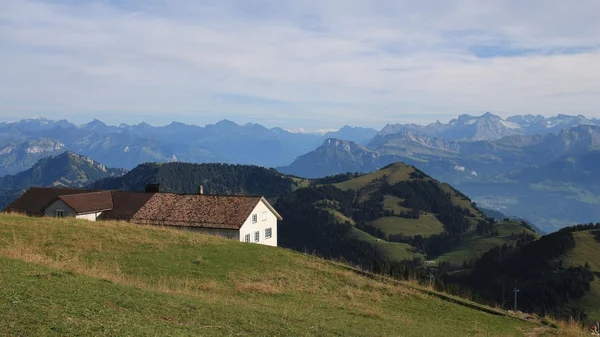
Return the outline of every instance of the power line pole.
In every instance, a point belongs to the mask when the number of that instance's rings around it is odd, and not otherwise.
[[[517,311],[517,295],[519,291],[519,289],[515,287],[513,291],[514,293],[514,311]]]

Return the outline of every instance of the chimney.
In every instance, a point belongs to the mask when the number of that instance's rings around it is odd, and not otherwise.
[[[145,192],[148,193],[159,193],[160,191],[160,184],[146,184],[145,188]]]
[[[203,191],[204,193],[203,188],[203,187],[201,184],[199,187],[199,193],[200,195],[204,194]]]

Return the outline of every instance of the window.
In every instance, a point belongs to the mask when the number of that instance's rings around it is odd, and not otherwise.
[[[250,241],[250,234],[246,234],[245,237],[245,242],[249,243]]]
[[[271,238],[272,236],[272,228],[269,228],[265,229],[265,239]]]
[[[252,217],[252,223],[257,223],[257,214],[253,214]]]
[[[260,232],[258,231],[256,231],[254,236],[255,236],[254,238],[255,242],[259,242],[260,234]]]
[[[265,211],[266,212],[262,212],[262,221],[266,221],[267,219],[267,212]]]
[[[60,218],[64,217],[64,210],[60,209],[56,209],[58,210],[55,210],[55,216]]]

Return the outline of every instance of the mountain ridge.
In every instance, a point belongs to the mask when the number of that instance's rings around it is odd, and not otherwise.
[[[108,168],[102,164],[91,159],[91,158],[67,151],[55,156],[46,157],[41,159],[30,168],[15,175],[7,175],[0,178],[0,209],[3,209],[6,205],[19,196],[27,189],[34,186],[45,187],[65,187],[80,188],[88,186],[92,182],[103,178],[112,177],[119,177],[127,172],[123,169]]]

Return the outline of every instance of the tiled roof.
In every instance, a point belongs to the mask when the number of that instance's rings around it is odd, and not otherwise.
[[[113,208],[110,210],[102,213],[99,217],[100,220],[119,220],[130,221],[133,217],[146,203],[155,193],[132,192],[126,191],[112,191],[113,204]]]
[[[202,195],[198,194],[182,195],[167,193],[158,193],[153,195],[132,219],[134,223],[172,226],[214,228],[239,229],[243,224],[262,197],[256,196],[212,195]]]
[[[31,187],[20,197],[7,206],[4,211],[9,212],[14,212],[23,213],[32,216],[43,216],[45,208],[51,204],[58,196],[69,195],[90,192],[90,190],[74,188],[59,188],[53,187],[49,188],[39,187]]]
[[[80,214],[85,213],[103,211],[109,210],[113,208],[112,191],[99,191],[97,192],[92,192],[59,196],[58,198],[64,202],[76,212]]]
[[[78,213],[85,213],[97,211],[103,211],[98,220],[124,220],[142,224],[170,226],[212,228],[240,229],[256,205],[262,200],[280,221],[280,215],[260,196],[190,194],[186,195],[167,193],[149,193],[118,191],[96,191],[81,189],[59,188],[41,188],[33,187],[26,191],[23,195],[8,206],[5,210],[39,216],[43,216],[45,208],[57,200],[61,200]]]

